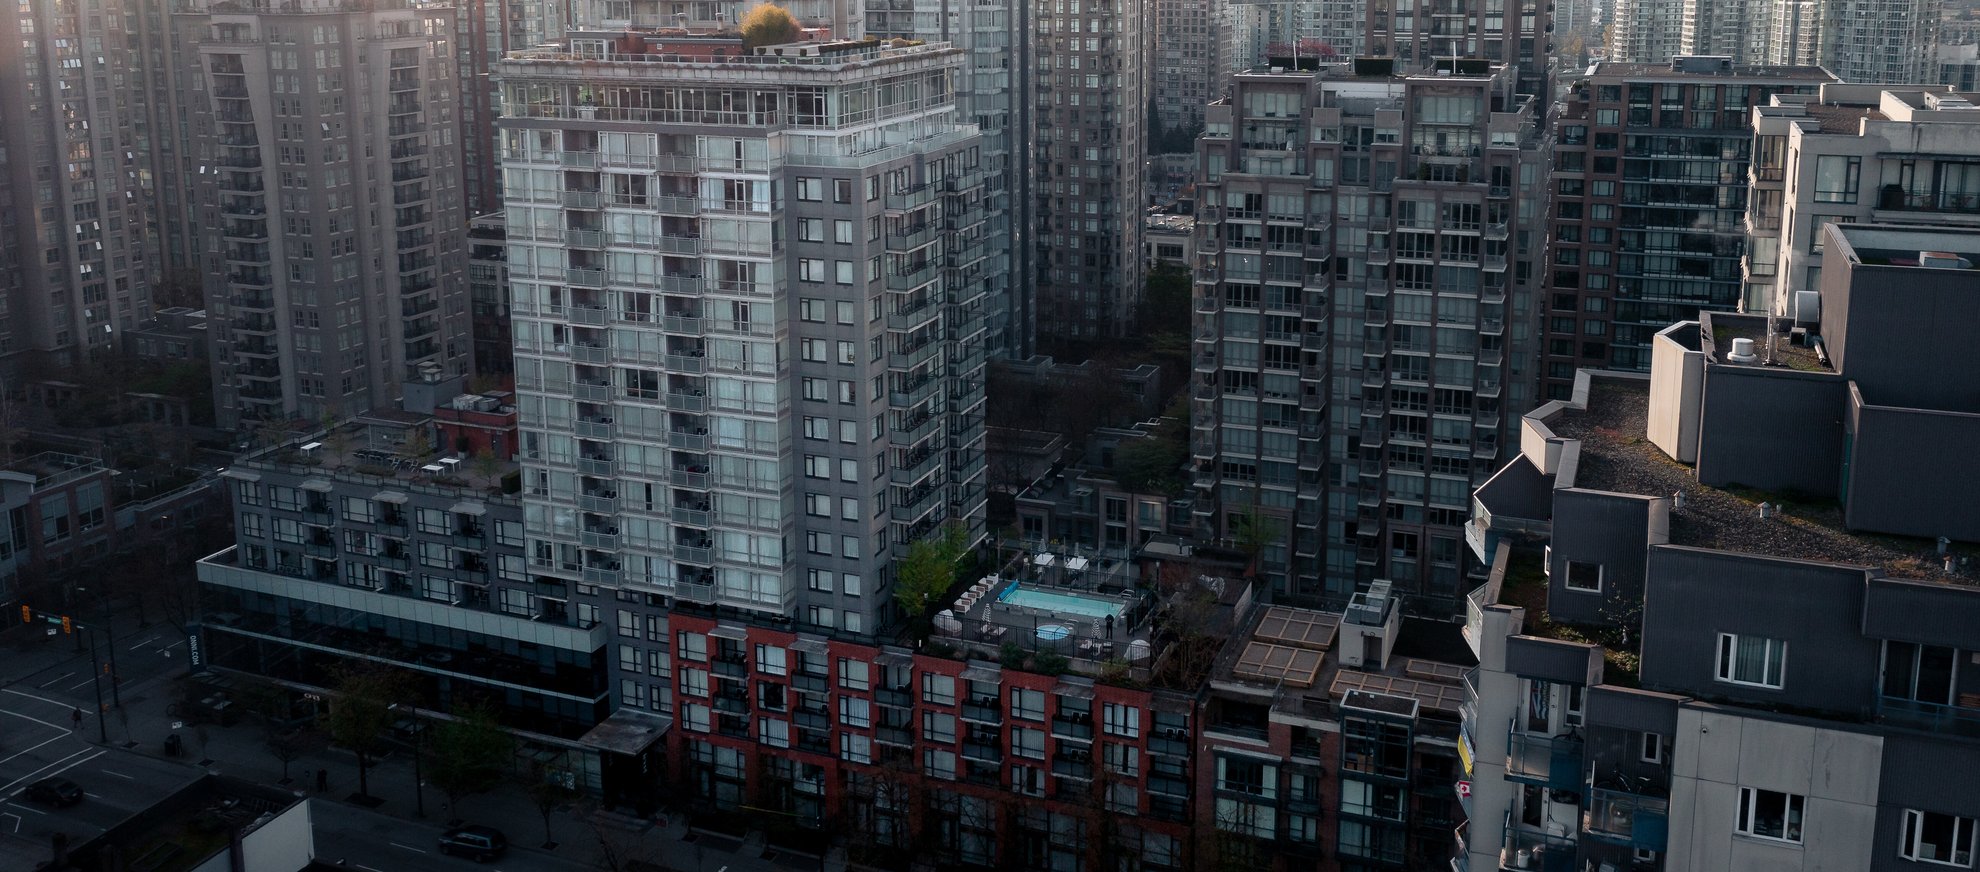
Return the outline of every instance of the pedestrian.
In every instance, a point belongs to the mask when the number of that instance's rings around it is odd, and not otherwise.
[[[73,707],[71,718],[73,729],[80,730],[84,716],[79,707]]]
[[[327,792],[327,769],[319,769],[316,774],[316,790],[320,793]]]

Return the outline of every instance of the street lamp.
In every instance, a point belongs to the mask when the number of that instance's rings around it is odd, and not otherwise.
[[[103,630],[105,643],[108,650],[113,706],[121,708],[121,702],[118,678],[119,674],[115,656],[115,641],[112,633],[111,618],[107,596],[98,594],[99,612],[103,619]],[[88,594],[88,588],[79,586],[76,589],[78,593]],[[94,657],[94,646],[95,636],[92,634],[92,652]],[[100,666],[96,668],[100,671]]]

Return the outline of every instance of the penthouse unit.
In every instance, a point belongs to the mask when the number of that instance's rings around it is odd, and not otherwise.
[[[446,712],[481,703],[499,709],[504,724],[567,750],[610,710],[605,657],[605,630],[593,607],[573,600],[572,586],[527,571],[522,502],[503,483],[514,466],[433,454],[432,418],[403,414],[353,421],[248,455],[222,472],[233,494],[236,544],[199,562],[203,639],[210,664],[304,687],[327,688],[336,669],[360,660],[385,661],[416,681],[419,705]],[[596,789],[596,773],[577,777]]]
[[[1472,661],[1451,623],[1407,620],[1389,583],[1377,580],[1342,612],[1323,612],[1279,606],[1255,606],[1216,663],[1208,684],[1197,740],[1199,868],[1320,869],[1423,869],[1447,863],[1457,814],[1458,726],[1463,677]]]
[[[1237,76],[1232,98],[1212,106],[1206,134],[1199,140],[1201,206],[1197,215],[1191,424],[1196,508],[1205,536],[1257,545],[1257,573],[1273,601],[1343,605],[1367,582],[1386,577],[1411,608],[1451,614],[1467,581],[1460,543],[1466,496],[1493,468],[1512,425],[1504,410],[1528,405],[1534,336],[1506,325],[1527,319],[1542,178],[1535,100],[1516,95],[1510,68],[1460,59],[1433,76],[1391,76],[1384,61]]]
[[[1820,229],[1827,224],[1867,223],[1980,227],[1980,144],[1972,135],[1980,129],[1980,113],[1971,96],[1933,85],[1895,87],[1826,83],[1815,96],[1784,95],[1752,109],[1754,160],[1749,178],[1753,191],[1746,223],[1750,250],[1745,259],[1745,311],[1798,317],[1797,300],[1819,297],[1825,240]]]
[[[1959,666],[1980,643],[1966,615],[1980,606],[1968,543],[1980,532],[1974,511],[1952,504],[1976,472],[1938,447],[1970,438],[1977,406],[1966,365],[1949,349],[1931,358],[1940,319],[1964,319],[1980,301],[1970,267],[1920,265],[1902,251],[1964,238],[1954,232],[1871,226],[1827,228],[1832,272],[1823,281],[1821,343],[1767,335],[1763,318],[1710,313],[1661,333],[1650,376],[1584,373],[1570,401],[1550,403],[1525,418],[1522,455],[1477,493],[1472,544],[1494,558],[1492,579],[1470,597],[1466,634],[1481,662],[1463,729],[1470,799],[1460,868],[1682,870],[1757,867],[1891,869],[1970,864],[1980,803],[1957,775],[1980,762],[1980,689]],[[1919,365],[1946,378],[1918,380]],[[1780,428],[1778,420],[1830,422]]]
[[[1315,4],[1326,13],[1364,16],[1363,43],[1367,55],[1394,58],[1403,70],[1430,74],[1453,58],[1478,58],[1512,69],[1518,93],[1547,96],[1549,67],[1554,50],[1553,4],[1539,0],[1493,1],[1477,4],[1444,0],[1381,2],[1344,7],[1336,0],[1322,0]]]
[[[185,56],[182,86],[201,98],[188,104],[206,123],[199,128],[196,192],[201,258],[212,335],[216,414],[222,428],[259,420],[318,419],[393,408],[399,385],[430,370],[463,375],[470,358],[460,143],[451,126],[460,84],[451,58],[455,10],[394,1],[361,7],[312,0],[265,6],[196,2],[178,14],[180,38],[196,43]]]
[[[1695,317],[1698,310],[1732,311],[1741,303],[1740,261],[1747,235],[1740,221],[1749,211],[1746,181],[1753,147],[1749,113],[1776,95],[1808,95],[1835,78],[1818,67],[1739,67],[1720,57],[1679,57],[1662,64],[1600,63],[1575,82],[1564,107],[1554,118],[1553,204],[1547,227],[1549,262],[1543,275],[1544,397],[1565,397],[1579,368],[1647,370],[1652,335],[1672,323]]]

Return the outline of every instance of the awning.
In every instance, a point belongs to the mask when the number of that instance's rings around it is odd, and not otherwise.
[[[661,740],[673,725],[670,718],[629,708],[620,708],[579,738],[579,744],[606,752],[630,756],[642,753]]]
[[[1069,557],[1065,564],[1067,569],[1074,572],[1083,571],[1088,568],[1089,562],[1086,558],[1080,557]]]
[[[735,641],[747,641],[748,637],[746,629],[739,626],[724,623],[716,625],[708,634],[713,637]]]
[[[306,480],[299,485],[302,490],[323,493],[329,493],[333,491],[333,485],[327,480],[316,478],[312,478]]]
[[[873,662],[877,665],[884,667],[907,667],[912,666],[913,660],[912,655],[903,653],[883,652],[874,657]]]
[[[1041,553],[1035,556],[1034,561],[1035,565],[1042,567],[1049,567],[1054,565],[1056,559],[1054,554],[1048,553]]]
[[[398,504],[402,505],[408,502],[408,496],[404,493],[396,491],[383,491],[372,497],[375,501],[383,503]]]
[[[828,643],[822,638],[800,636],[789,645],[790,650],[806,654],[823,656],[828,653]]]
[[[1052,688],[1055,694],[1071,699],[1086,700],[1094,700],[1095,694],[1093,686],[1089,684],[1072,683],[1062,680]]]
[[[251,470],[231,467],[222,470],[219,474],[222,477],[240,481],[257,482],[261,480],[260,474]]]
[[[458,514],[479,516],[485,514],[487,510],[485,505],[478,501],[465,500],[457,503],[450,507],[450,511]]]
[[[964,670],[961,676],[964,680],[988,683],[999,683],[1001,679],[1001,671],[995,668],[972,666]]]

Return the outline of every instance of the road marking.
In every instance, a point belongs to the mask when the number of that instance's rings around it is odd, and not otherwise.
[[[96,793],[85,792],[85,796],[92,798],[102,799],[102,797]]]
[[[8,693],[24,697],[66,709],[73,708],[71,703],[63,702],[40,696],[8,688],[0,688],[0,692]]]
[[[91,679],[86,679],[71,687],[67,689],[71,691],[80,689],[91,685],[96,680],[93,678]]]
[[[352,863],[351,866],[356,869],[365,870],[365,872],[383,872],[383,870],[379,870],[362,864],[358,864]]]
[[[131,646],[128,650],[134,651],[158,641],[161,637],[157,636],[154,636],[150,638]]]
[[[182,640],[163,647],[160,651],[169,651],[170,649],[178,647],[186,643]]]
[[[41,815],[46,815],[45,811],[17,803],[8,803],[13,808]]]
[[[100,769],[103,773],[128,780],[135,780],[134,777],[126,774],[105,769]]]
[[[12,782],[0,787],[0,793],[11,791],[23,784],[41,777],[52,777],[98,757],[108,753],[107,749],[93,749],[87,748],[57,760],[31,772]],[[43,776],[41,773],[71,760],[75,761]],[[81,757],[86,754],[90,756]]]
[[[6,714],[32,721],[39,724],[53,728],[67,734],[71,731],[71,727],[64,725],[38,719],[21,713],[10,711],[0,711],[0,714]],[[8,760],[13,759],[10,756]],[[0,760],[1,763],[6,761]]]
[[[50,686],[75,675],[76,673],[71,671],[37,686],[37,689],[46,689]]]
[[[66,737],[66,730],[64,735],[59,735],[44,741],[0,760],[0,766],[14,759],[37,749],[41,747]]]
[[[18,833],[23,822],[24,818],[18,815],[10,813],[0,812],[0,818],[4,818],[9,817],[13,818],[15,822],[13,832]]]
[[[428,853],[425,850],[405,845],[395,842],[389,842],[392,846],[422,854]]]

